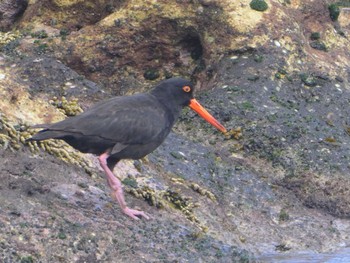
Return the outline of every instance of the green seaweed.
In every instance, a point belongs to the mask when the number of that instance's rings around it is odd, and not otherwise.
[[[313,40],[319,40],[320,38],[320,33],[318,32],[312,32],[310,36],[310,39]]]
[[[263,0],[252,0],[250,3],[250,7],[254,10],[262,12],[267,10],[268,8],[268,7],[267,3]]]
[[[323,51],[326,51],[324,52],[328,51],[327,46],[322,42],[318,40],[316,41],[314,41],[310,43],[310,46],[315,49]]]
[[[47,38],[48,36],[48,35],[45,30],[41,30],[36,32],[31,33],[31,37],[41,39]]]
[[[137,188],[138,186],[138,184],[135,178],[129,177],[126,178],[122,181],[124,185],[125,185],[129,186],[133,188]]]
[[[328,7],[329,12],[331,20],[333,21],[337,21],[338,18],[340,13],[340,9],[338,5],[339,4],[330,4]]]
[[[147,69],[144,73],[144,78],[148,80],[154,80],[159,78],[160,76],[160,74],[158,70],[156,69]]]

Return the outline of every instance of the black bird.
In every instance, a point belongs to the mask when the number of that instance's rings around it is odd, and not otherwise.
[[[49,139],[62,139],[76,149],[84,153],[91,153],[97,155],[101,166],[106,174],[108,183],[121,208],[125,214],[135,219],[139,216],[150,219],[143,211],[131,209],[126,205],[120,180],[111,172],[120,159],[139,159],[154,151],[165,139],[180,114],[183,107],[188,106],[199,114],[203,118],[222,132],[226,132],[225,128],[200,105],[193,97],[194,88],[191,82],[180,78],[172,78],[161,82],[152,90],[148,93],[142,93],[130,96],[115,97],[97,104],[90,109],[81,114],[53,124],[41,124],[33,127],[43,129],[34,135],[29,141],[39,141]]]

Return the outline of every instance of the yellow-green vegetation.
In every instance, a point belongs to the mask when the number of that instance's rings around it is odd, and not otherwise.
[[[53,1],[55,4],[56,5],[59,7],[67,7],[78,4],[79,3],[84,1],[81,0],[57,0]]]
[[[126,3],[125,7],[107,17],[100,23],[104,26],[114,26],[116,20],[122,20],[128,19],[128,22],[137,27],[141,23],[146,19],[152,17],[156,17],[160,15],[163,17],[168,17],[172,19],[179,19],[183,24],[187,23],[191,24],[190,20],[194,15],[194,5],[186,5],[180,4],[175,1],[172,2],[170,1],[165,4],[152,1],[137,0]]]
[[[189,220],[201,229],[201,231],[206,232],[208,229],[196,216],[193,209],[199,206],[197,203],[193,202],[191,197],[185,196],[178,190],[174,190],[170,188],[166,190],[157,191],[147,186],[139,187],[136,182],[133,178],[127,178],[122,181],[125,186],[125,191],[133,195],[137,198],[146,200],[151,206],[155,206],[159,208],[171,207],[181,211],[185,216]],[[176,178],[172,177],[170,182],[190,188],[201,195],[206,197],[213,201],[217,200],[214,194],[209,191],[209,190],[202,187],[196,183],[188,183],[182,178]]]
[[[21,147],[19,143],[20,136],[19,135],[15,128],[11,125],[9,123],[7,119],[4,115],[0,113],[0,146],[5,149],[9,148],[15,150],[17,150]]]
[[[287,71],[283,68],[279,68],[281,69],[278,69],[277,73],[275,73],[275,78],[278,79],[282,79],[288,75]]]
[[[58,140],[45,140],[47,141],[33,142],[25,142],[33,145],[35,149],[40,147],[43,150],[51,154],[68,163],[74,164],[79,166],[83,168],[89,175],[93,175],[92,169],[90,167],[89,162],[82,157],[79,153],[72,149],[69,145],[62,141]]]
[[[241,139],[243,135],[242,133],[242,129],[241,127],[237,127],[237,128],[232,129],[228,131],[224,134],[226,139],[230,139],[233,138],[237,140]]]
[[[23,146],[28,146],[31,152],[34,153],[38,152],[41,149],[51,154],[68,163],[78,165],[83,168],[88,174],[93,175],[93,172],[88,161],[82,157],[79,153],[73,150],[69,145],[62,141],[56,140],[49,140],[38,142],[29,142],[25,140],[29,139],[36,131],[30,129],[28,126],[19,124],[20,125],[12,125],[4,115],[0,113],[0,147],[5,149],[18,150]]]
[[[199,186],[199,185],[195,183],[191,183],[190,186],[193,190],[197,192],[203,196],[205,196],[212,200],[212,201],[216,201],[216,199],[215,195],[208,190],[204,188]]]
[[[133,188],[126,185],[125,191],[133,195],[137,198],[146,200],[150,205],[159,208],[171,207],[181,211],[185,216],[189,220],[199,227],[202,231],[207,232],[207,227],[195,216],[193,209],[199,206],[195,203],[194,203],[190,197],[184,196],[178,191],[170,189],[158,191],[154,190],[147,186],[145,186],[138,188]],[[197,184],[191,183],[190,187],[200,194],[209,198],[214,201],[216,200],[215,196],[209,191],[201,187]]]
[[[167,189],[163,194],[163,198],[169,202],[173,207],[180,210],[186,217],[186,218],[195,223],[200,225],[200,221],[199,220],[194,214],[193,209],[198,206],[198,205],[192,202],[190,197],[186,197],[181,195],[178,191],[173,191],[175,190]]]
[[[162,191],[157,192],[153,189],[147,186],[144,186],[141,188],[125,187],[125,191],[135,196],[136,198],[143,199],[148,202],[151,206],[154,206],[158,208],[164,208],[165,206],[164,202],[160,199],[162,199]],[[123,180],[123,183],[127,185],[129,185],[125,183],[125,180]]]
[[[1,32],[0,33],[0,47],[2,47],[11,42],[21,37],[21,35],[19,31],[12,31],[8,32],[5,33]]]
[[[184,185],[185,184],[185,180],[183,178],[177,177],[178,178],[172,177],[171,180],[173,183],[178,184]]]
[[[50,100],[50,103],[56,107],[64,114],[68,116],[74,116],[79,114],[83,112],[82,108],[80,107],[78,103],[78,99],[75,98],[69,101],[64,97],[61,98],[61,100],[54,96],[52,100]]]

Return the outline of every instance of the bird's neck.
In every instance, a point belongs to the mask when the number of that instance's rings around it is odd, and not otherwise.
[[[173,100],[164,98],[161,96],[155,96],[155,95],[151,93],[160,103],[164,108],[166,111],[168,115],[169,120],[173,125],[180,115],[181,111],[183,107],[180,105],[176,104]]]

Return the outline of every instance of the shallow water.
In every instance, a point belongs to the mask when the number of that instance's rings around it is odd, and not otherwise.
[[[257,258],[259,262],[284,263],[350,263],[350,248],[345,248],[341,250],[331,253],[318,253],[304,252],[296,254],[297,253],[289,254],[273,254],[263,255]]]

